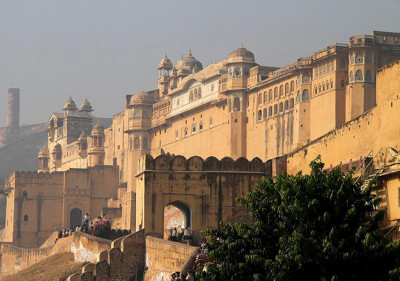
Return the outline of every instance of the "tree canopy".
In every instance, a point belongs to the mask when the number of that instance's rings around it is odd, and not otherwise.
[[[384,236],[377,225],[384,217],[383,211],[376,212],[380,199],[373,194],[371,185],[362,189],[362,183],[353,181],[353,171],[345,174],[338,167],[328,172],[323,171],[324,164],[318,158],[310,163],[311,171],[309,175],[304,175],[300,172],[294,176],[280,175],[273,180],[264,178],[256,190],[250,192],[244,197],[236,200],[248,208],[251,224],[237,223],[233,225],[221,222],[218,230],[207,229],[202,232],[210,237],[206,246],[214,264],[207,264],[207,271],[198,274],[199,280],[277,280],[336,280],[398,280],[398,269],[400,262],[400,243]]]

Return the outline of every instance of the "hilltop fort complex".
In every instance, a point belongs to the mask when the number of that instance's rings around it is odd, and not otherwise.
[[[6,182],[7,204],[6,223],[3,243],[7,243],[6,252],[12,256],[10,247],[39,247],[56,231],[66,227],[74,227],[81,223],[85,212],[95,216],[105,212],[112,218],[114,226],[123,229],[130,229],[133,233],[108,248],[108,258],[90,259],[94,268],[85,270],[79,275],[96,275],[96,268],[101,266],[110,268],[107,274],[97,275],[96,280],[110,280],[118,275],[115,266],[124,267],[125,261],[136,262],[147,269],[146,280],[152,274],[165,274],[163,270],[157,271],[149,262],[153,257],[160,263],[169,257],[161,257],[157,247],[166,247],[171,251],[177,251],[182,265],[194,249],[183,248],[162,242],[165,230],[164,219],[165,207],[173,206],[181,210],[184,216],[183,225],[191,227],[196,242],[200,240],[200,230],[206,227],[216,228],[219,221],[247,221],[245,210],[235,202],[235,198],[245,196],[263,176],[271,177],[284,172],[294,174],[300,171],[307,172],[309,162],[320,154],[327,170],[340,164],[344,172],[355,166],[357,178],[364,179],[378,178],[378,193],[383,196],[382,208],[386,210],[385,227],[393,234],[400,216],[399,186],[400,160],[397,150],[400,146],[400,33],[374,31],[371,35],[352,36],[347,44],[335,44],[327,47],[282,68],[258,65],[253,53],[242,46],[232,52],[222,61],[205,66],[193,56],[191,51],[174,65],[165,55],[158,66],[157,89],[126,95],[124,111],[114,115],[111,127],[105,128],[99,123],[92,128],[92,105],[85,99],[79,109],[71,97],[61,112],[52,114],[47,124],[48,140],[38,155],[39,168],[34,172],[15,172]],[[125,274],[136,274],[138,269],[130,268]],[[120,255],[122,261],[113,263],[114,255]]]

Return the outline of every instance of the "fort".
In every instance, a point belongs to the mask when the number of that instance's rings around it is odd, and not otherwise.
[[[157,89],[125,95],[125,110],[114,115],[112,125],[106,128],[98,122],[93,128],[92,105],[85,99],[79,108],[70,96],[61,113],[53,113],[47,124],[47,141],[38,154],[38,172],[16,172],[6,181],[7,209],[3,258],[17,251],[13,247],[32,249],[32,254],[21,254],[26,265],[32,256],[52,254],[38,249],[54,231],[75,226],[83,219],[82,214],[88,212],[94,217],[106,211],[115,226],[124,229],[131,229],[132,233],[114,240],[109,248],[97,252],[87,243],[79,248],[90,264],[84,266],[82,273],[71,275],[70,280],[113,280],[127,276],[155,280],[167,279],[168,270],[186,269],[195,248],[163,240],[167,226],[165,219],[167,211],[174,207],[180,214],[180,227],[191,227],[194,245],[203,239],[199,230],[206,228],[217,228],[220,221],[236,222],[247,221],[246,210],[235,201],[256,187],[263,177],[271,178],[282,173],[309,172],[309,162],[320,155],[327,171],[339,164],[346,173],[352,166],[356,167],[356,180],[361,179],[367,183],[374,178],[378,178],[378,194],[382,195],[381,207],[385,212],[384,229],[395,238],[400,212],[398,178],[400,170],[399,141],[400,49],[400,33],[374,31],[371,35],[352,36],[347,44],[333,44],[282,68],[258,65],[253,53],[242,46],[230,53],[225,60],[205,66],[193,56],[191,51],[174,65],[165,55],[158,66]],[[78,248],[67,243],[65,251]],[[164,255],[165,248],[171,253],[170,258]]]

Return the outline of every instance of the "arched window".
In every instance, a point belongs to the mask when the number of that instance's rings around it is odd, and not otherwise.
[[[282,113],[283,111],[283,105],[282,101],[279,105],[279,113]]]
[[[143,149],[146,150],[148,149],[148,141],[147,137],[143,137],[142,144]]]
[[[279,89],[279,95],[280,97],[283,96],[283,85],[281,85]]]
[[[276,103],[274,106],[274,114],[275,116],[278,112],[278,106]]]
[[[356,72],[355,79],[357,81],[362,81],[363,79],[362,71],[361,70],[357,70]]]
[[[314,89],[315,94],[319,93],[318,92],[317,86],[315,86]]]
[[[235,68],[234,72],[235,76],[240,76],[240,69],[239,68]]]
[[[307,72],[303,74],[302,79],[302,83],[304,84],[309,82],[309,73]]]
[[[293,92],[294,90],[294,81],[291,81],[290,86],[290,92]]]
[[[274,89],[274,99],[278,99],[278,89],[276,86]]]
[[[285,85],[285,95],[288,95],[289,93],[289,85],[287,82]]]
[[[189,102],[192,102],[193,100],[193,92],[194,91],[190,90],[189,95]]]
[[[362,51],[361,53],[360,51],[356,53],[356,63],[358,64],[363,62],[363,58]]]
[[[24,221],[28,221],[28,215],[24,215]]]
[[[322,91],[325,91],[325,83],[323,83],[322,86]]]
[[[135,136],[137,137],[134,137],[134,149],[140,149],[140,141],[139,137]]]
[[[290,108],[293,108],[294,106],[294,100],[292,97],[290,100]]]
[[[370,52],[367,52],[365,58],[365,63],[370,64],[372,63],[372,57]]]
[[[268,112],[269,114],[268,113],[269,117],[272,116],[272,106],[270,106],[268,110]]]
[[[262,95],[260,92],[258,95],[258,103],[259,105],[262,104]]]
[[[199,131],[202,131],[203,129],[203,121],[201,121],[199,125]]]
[[[371,71],[369,70],[367,70],[365,76],[366,83],[367,82],[372,82],[372,78]]]
[[[267,110],[265,107],[263,110],[263,119],[265,120],[267,117]]]
[[[262,111],[260,110],[258,110],[258,121],[261,121],[262,119]]]
[[[240,98],[238,97],[234,97],[234,103],[233,107],[235,112],[238,111],[242,110],[240,108]]]
[[[302,97],[302,101],[308,101],[309,99],[309,93],[308,89],[304,89],[306,90],[303,90]]]
[[[267,103],[268,99],[268,95],[266,91],[264,93],[264,103]]]
[[[28,195],[27,191],[24,191],[23,193],[23,197],[26,198]]]
[[[300,90],[297,91],[296,102],[300,102],[301,101]]]
[[[333,81],[331,79],[330,84],[331,88],[333,88]]]
[[[320,93],[322,88],[320,84],[318,86],[318,90]]]
[[[184,129],[184,136],[186,137],[188,134],[188,129],[186,126]]]
[[[343,69],[345,68],[345,59],[341,59],[340,62],[340,68]]]
[[[269,92],[269,101],[272,101],[273,100],[272,89],[270,89]]]
[[[191,129],[192,133],[192,134],[196,133],[196,124],[192,124],[192,131]]]
[[[345,87],[345,81],[343,80],[341,80],[341,87]]]
[[[198,98],[201,98],[201,88],[199,88],[198,91]]]
[[[289,109],[289,102],[287,99],[284,104],[284,109],[285,111]]]
[[[197,89],[194,89],[194,100],[197,100],[198,96],[197,95]]]

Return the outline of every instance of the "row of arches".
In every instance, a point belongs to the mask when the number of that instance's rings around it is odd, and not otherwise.
[[[375,77],[373,78],[370,70],[367,70],[364,76],[362,70],[361,71],[360,69],[355,72],[355,76],[352,71],[350,72],[349,77],[349,81],[352,82],[371,82],[375,81]]]
[[[267,103],[277,99],[284,96],[284,95],[288,95],[293,92],[295,87],[294,81],[291,81],[290,84],[288,83],[283,84],[278,87],[276,87],[272,90],[271,88],[269,91],[264,91],[263,93],[259,93],[258,96],[258,103],[259,105]]]
[[[333,61],[329,61],[322,64],[321,64],[314,69],[315,73],[315,77],[321,76],[323,75],[334,71],[334,63]],[[344,64],[344,61],[343,62]],[[344,69],[344,66],[343,67]]]
[[[349,63],[350,65],[359,64],[368,64],[377,63],[377,57],[373,58],[372,53],[369,51],[365,52],[359,51],[355,52],[351,52],[350,55]]]
[[[289,109],[293,109],[294,107],[294,100],[293,98],[289,100],[287,100],[284,102],[280,102],[278,106],[278,104],[275,104],[273,107],[271,106],[268,107],[268,112],[266,107],[262,110],[258,110],[257,120],[260,121],[268,119],[266,118],[271,118],[272,116],[276,116],[278,113],[281,114],[288,111]]]
[[[300,93],[300,89],[298,92],[297,90],[296,102],[302,102],[309,101],[309,93],[308,89],[304,89],[302,93]]]
[[[199,87],[194,89],[193,89],[189,91],[189,102],[192,102],[201,98],[202,94],[201,88]]]
[[[330,81],[326,80],[328,81],[321,83],[323,84],[318,84],[318,87],[316,84],[314,87],[314,93],[317,94],[325,91],[326,90],[333,89],[334,87],[333,82],[331,79]],[[342,81],[343,83],[344,85],[344,81]]]
[[[130,135],[129,136],[129,141],[128,145],[129,150],[148,150],[149,148],[149,142],[147,137],[146,136]]]

